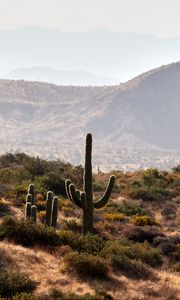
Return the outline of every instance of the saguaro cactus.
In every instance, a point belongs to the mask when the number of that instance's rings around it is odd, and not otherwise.
[[[84,190],[85,191],[81,192],[75,188],[75,186],[71,181],[70,179],[66,180],[65,184],[66,188],[66,192],[69,199],[75,204],[79,207],[83,209],[83,234],[86,234],[88,232],[92,232],[93,230],[93,220],[94,208],[98,209],[101,208],[107,204],[110,198],[115,181],[115,176],[110,176],[105,193],[104,194],[98,201],[93,201],[93,197],[92,176],[92,137],[91,133],[88,133],[86,137],[85,161],[84,176],[84,185],[83,183]]]
[[[56,228],[57,224],[58,208],[58,198],[56,195],[53,199],[52,207],[52,211],[51,224],[52,227]]]
[[[49,226],[47,227],[51,226],[51,223],[52,209],[53,193],[50,190],[47,194],[46,201],[46,213],[45,222],[45,226]]]

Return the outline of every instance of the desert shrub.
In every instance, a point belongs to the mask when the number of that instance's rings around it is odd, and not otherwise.
[[[104,216],[105,219],[111,221],[125,221],[125,217],[124,214],[120,213],[106,213]]]
[[[112,263],[114,267],[124,275],[130,278],[135,279],[147,279],[151,276],[150,275],[152,276],[152,272],[147,265],[140,261],[136,260],[132,260],[130,259],[126,256],[122,256],[114,255],[116,256],[112,256]]]
[[[172,236],[168,237],[158,237],[154,239],[153,244],[154,246],[159,248],[164,255],[170,256],[172,260],[177,260],[179,257],[180,247],[179,245],[180,241],[180,237],[178,236]]]
[[[176,218],[176,207],[175,205],[171,203],[167,203],[163,209],[162,212],[162,214],[166,220],[171,220]]]
[[[73,252],[71,253],[66,255],[64,258],[68,268],[75,269],[78,274],[84,275],[88,275],[98,277],[106,277],[108,272],[108,261],[102,258],[88,253],[83,253]]]
[[[128,216],[132,216],[136,215],[140,216],[143,215],[147,215],[148,213],[144,208],[139,205],[132,203],[125,202],[125,203],[118,205],[117,210],[119,212],[124,214]]]
[[[133,216],[133,220],[132,218],[134,224],[140,226],[148,225],[150,226],[157,225],[157,222],[152,218],[148,216],[135,216],[134,218]]]
[[[150,243],[152,243],[155,237],[164,237],[164,233],[162,232],[154,226],[150,226],[146,225],[147,226],[128,225],[130,226],[126,226],[123,230],[123,236],[127,237],[128,239],[133,241],[142,243],[142,242],[146,241]]]
[[[48,174],[42,176],[41,179],[41,186],[47,190],[51,190],[52,191],[56,194],[66,195],[65,188],[65,183],[61,172],[55,172],[54,171],[47,173]]]
[[[8,212],[9,210],[10,212],[10,207],[8,202],[2,199],[0,199],[0,216],[2,214],[3,216],[3,214]]]
[[[88,234],[84,235],[86,236],[81,236],[78,241],[78,243],[76,249],[77,251],[81,252],[85,252],[91,254],[98,254],[105,245],[105,241],[100,237],[96,235]]]
[[[77,248],[79,236],[72,232],[71,231],[61,230],[59,233],[60,244],[63,245],[69,245],[72,249],[76,249]]]
[[[42,211],[38,212],[37,216],[41,223],[44,224],[45,222],[46,212],[45,211]]]
[[[26,274],[18,272],[4,271],[2,272],[0,272],[0,296],[3,297],[8,298],[19,293],[32,293],[36,288],[38,284],[37,282],[29,278],[30,277]]]
[[[0,225],[0,238],[2,239],[7,238],[5,239],[11,240],[18,244],[28,247],[32,246],[36,244],[41,244],[47,246],[57,246],[61,243],[60,238],[56,231],[52,228],[45,228],[43,225],[39,224],[34,224],[33,222],[29,221],[25,221],[23,220],[19,221],[11,217],[6,217]]]
[[[82,231],[82,227],[81,223],[77,222],[77,220],[75,219],[65,220],[65,218],[62,222],[61,227],[62,228],[60,229],[73,231],[80,232]]]
[[[70,216],[74,215],[74,209],[71,207],[64,206],[63,208],[62,206],[62,213],[67,217],[72,217]]]
[[[3,168],[5,169],[0,169],[0,182],[2,183],[9,184],[15,181],[16,176],[15,171],[9,168]]]
[[[170,269],[171,269],[172,272],[175,272],[180,273],[180,262],[176,262],[172,264]]]
[[[131,198],[136,199],[141,199],[144,201],[158,201],[165,200],[169,199],[170,195],[169,191],[165,188],[163,187],[153,186],[155,185],[148,187],[150,186],[141,185],[143,186],[137,187],[132,187],[127,190],[127,193]]]
[[[114,259],[115,256],[124,258],[122,257],[126,256],[129,259],[138,260],[151,266],[152,267],[157,267],[161,265],[162,263],[162,258],[160,254],[159,250],[151,247],[146,243],[141,244],[137,243],[130,243],[125,240],[117,241],[119,240],[115,241],[108,241],[105,246],[100,253],[102,257],[106,258],[110,257]]]
[[[46,202],[44,201],[37,201],[36,203],[37,209],[38,211],[42,211],[45,210],[46,204]]]

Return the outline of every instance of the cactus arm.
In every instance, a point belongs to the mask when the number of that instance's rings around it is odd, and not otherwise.
[[[31,194],[32,196],[32,201],[31,202],[33,206],[35,203],[35,189],[34,184],[30,184],[28,188],[28,194]]]
[[[94,203],[94,207],[97,209],[104,207],[108,202],[112,192],[114,186],[115,180],[115,176],[110,176],[109,181],[107,185],[106,191],[105,192],[103,196],[98,201]]]
[[[92,206],[93,202],[93,198],[92,183],[92,134],[90,133],[88,133],[86,137],[85,157],[85,161],[84,176],[84,189],[86,196],[87,204],[88,206]]]
[[[69,191],[70,191],[71,198],[76,205],[81,208],[82,208],[80,197],[79,199],[77,195],[78,194],[76,188],[75,190],[75,185],[71,183],[69,187]]]
[[[32,205],[32,195],[31,194],[27,194],[26,199],[26,203],[30,202]]]
[[[31,217],[31,202],[27,202],[25,208],[25,220],[29,220],[27,219]]]
[[[53,195],[51,191],[50,190],[47,194],[46,203],[46,213],[45,222],[45,226],[48,226],[48,228],[51,224],[51,219],[52,209],[52,205]]]
[[[67,179],[65,182],[65,188],[67,196],[69,199],[70,200],[73,202],[73,199],[72,201],[69,187],[71,183],[72,183],[70,179]]]
[[[37,209],[36,205],[33,205],[31,208],[31,217],[33,222],[36,223],[37,217]]]
[[[58,198],[56,195],[53,199],[52,214],[51,226],[55,228],[56,228],[57,224],[58,210]]]
[[[84,210],[87,206],[86,201],[86,196],[84,192],[81,192],[80,196],[81,200],[81,206]]]

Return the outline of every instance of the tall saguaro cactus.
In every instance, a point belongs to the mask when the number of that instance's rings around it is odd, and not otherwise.
[[[105,193],[104,194],[98,201],[94,201],[93,198],[93,194],[92,171],[92,137],[91,133],[88,133],[86,137],[85,161],[84,176],[84,182],[83,186],[84,190],[85,191],[81,192],[75,188],[75,186],[71,181],[70,179],[66,180],[65,184],[66,188],[66,192],[69,199],[75,204],[83,210],[83,234],[94,231],[93,230],[93,220],[94,208],[98,209],[103,207],[107,204],[109,200],[114,186],[115,180],[115,176],[110,176]]]

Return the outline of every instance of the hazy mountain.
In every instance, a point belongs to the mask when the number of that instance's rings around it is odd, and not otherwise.
[[[38,68],[30,68],[18,69],[13,71],[9,73],[4,77],[7,79],[12,79],[17,80],[22,79],[30,81],[35,81],[37,80],[43,82],[47,82],[56,84],[61,85],[70,85],[83,86],[92,85],[97,86],[118,84],[118,80],[112,79],[112,78],[96,76],[90,73],[82,71],[62,71],[50,68],[40,67]]]
[[[180,38],[166,39],[159,38],[152,35],[139,34],[130,32],[126,33],[114,33],[107,30],[101,30],[85,33],[64,33],[57,30],[47,29],[36,27],[28,27],[12,31],[0,31],[0,76],[3,77],[8,73],[16,69],[40,67],[47,67],[60,70],[71,71],[77,71],[82,70],[100,76],[116,78],[121,82],[129,79],[149,69],[151,69],[163,64],[167,64],[171,62],[180,60]]]
[[[180,161],[180,140],[179,136],[180,120],[180,63],[176,63],[153,70],[121,85],[105,87],[64,87],[46,83],[4,80],[0,80],[0,115],[1,127],[0,131],[1,151],[13,150],[21,150],[51,158],[60,157],[75,163],[83,163],[84,135],[90,130],[94,135],[94,166],[99,165],[104,168],[126,168],[146,167],[152,165],[166,167],[171,167]]]

